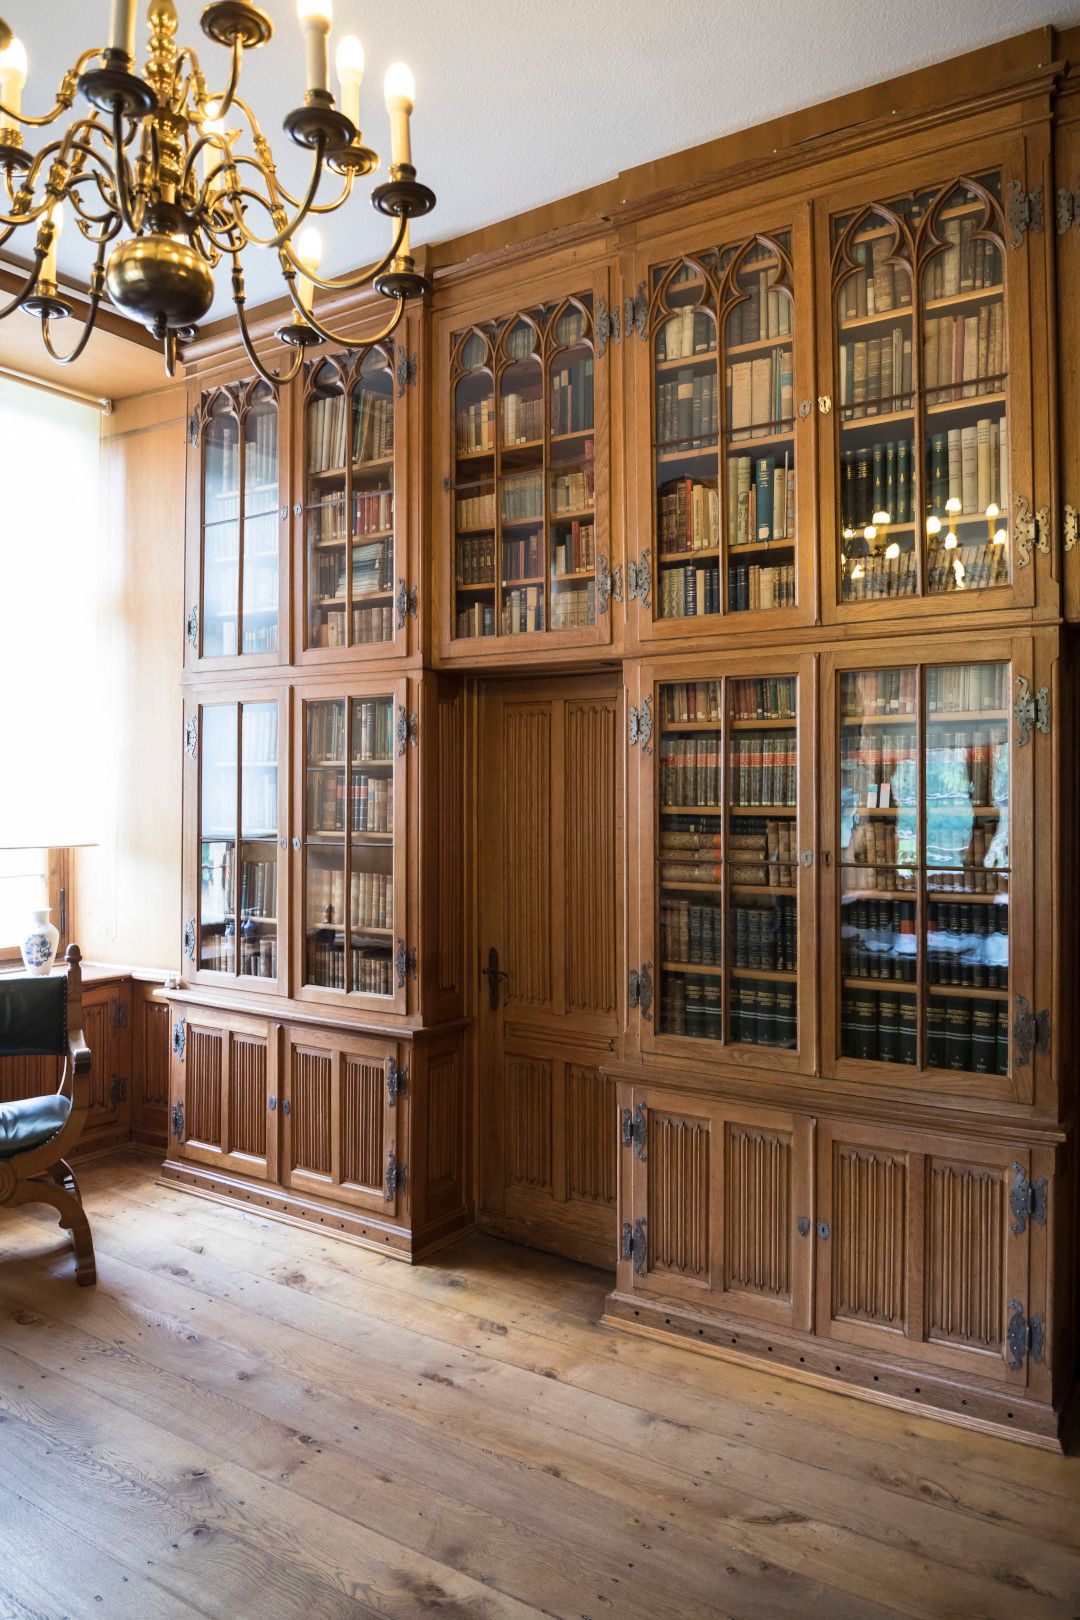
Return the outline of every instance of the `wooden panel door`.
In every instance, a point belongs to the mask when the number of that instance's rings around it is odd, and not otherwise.
[[[90,1108],[84,1134],[120,1139],[127,1137],[130,1114],[131,1029],[130,1024],[130,983],[89,986],[83,993],[83,1017],[84,1035],[91,1052],[90,1085]]]
[[[278,1152],[277,1123],[279,1026],[261,1019],[209,1009],[173,1007],[171,1138],[178,1158],[262,1180],[276,1180]]]
[[[404,1206],[408,1168],[399,1161],[399,1117],[404,1113],[407,1087],[401,1050],[396,1045],[337,1032],[296,1026],[286,1029],[282,1099],[282,1182],[294,1190],[364,1208],[394,1220]]]
[[[523,1239],[600,1264],[613,1264],[615,1235],[614,1088],[597,1071],[615,1049],[619,1029],[622,908],[621,698],[612,676],[490,685],[483,699],[481,746],[483,794],[478,851],[480,944],[481,1205],[484,1215]]]
[[[686,1096],[652,1088],[635,1088],[624,1100],[621,1121],[622,1184],[620,1286],[648,1294],[685,1299],[779,1326],[809,1328],[811,1321],[812,1122],[786,1111],[731,1103],[700,1095]]]
[[[1028,1380],[1029,1356],[1010,1345],[1010,1325],[1029,1320],[1029,1247],[1033,1216],[1019,1217],[1012,1203],[1014,1192],[1031,1185],[1031,1155],[1027,1149],[860,1123],[825,1123],[818,1126],[817,1181],[817,1331],[830,1337],[1022,1387]]]

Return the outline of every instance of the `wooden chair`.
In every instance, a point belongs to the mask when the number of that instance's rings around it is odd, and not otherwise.
[[[67,972],[48,976],[14,975],[0,978],[0,1056],[60,1056],[65,1060],[58,1089],[52,1094],[0,1104],[0,1207],[44,1201],[59,1211],[59,1224],[71,1232],[75,1250],[77,1283],[84,1286],[97,1281],[92,1235],[68,1156],[81,1134],[89,1105],[90,1050],[85,1046],[82,1029],[80,949],[71,944],[66,951]]]

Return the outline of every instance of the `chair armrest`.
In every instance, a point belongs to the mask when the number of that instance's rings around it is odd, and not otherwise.
[[[91,1051],[86,1045],[82,1029],[69,1031],[69,1054],[73,1072],[88,1070],[91,1064]]]

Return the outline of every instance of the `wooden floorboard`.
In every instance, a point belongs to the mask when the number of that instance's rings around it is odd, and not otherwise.
[[[472,1237],[421,1268],[156,1184],[151,1162],[131,1155],[86,1165],[81,1178],[99,1255],[97,1289],[76,1288],[68,1248],[49,1211],[19,1210],[0,1225],[0,1616],[214,1617],[307,1620],[384,1616],[709,1617],[755,1620],[889,1616],[1074,1617],[1080,1614],[1080,1463],[620,1334],[597,1325],[608,1281],[601,1273],[490,1238]]]

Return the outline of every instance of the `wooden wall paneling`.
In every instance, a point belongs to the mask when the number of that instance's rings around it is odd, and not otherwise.
[[[413,938],[418,941],[419,993],[426,1021],[434,1024],[461,1016],[464,1004],[464,952],[467,916],[466,819],[466,703],[463,685],[453,677],[437,676],[423,682],[420,694],[419,815],[411,824],[422,829],[414,869],[419,873],[415,889],[418,913]]]
[[[438,1034],[416,1038],[410,1050],[407,1093],[409,1129],[407,1183],[410,1194],[414,1241],[419,1248],[431,1248],[472,1218],[472,1118],[470,1075],[465,1030],[461,1027]]]
[[[280,1025],[244,1013],[173,1004],[171,1158],[237,1174],[259,1181],[273,1181],[277,1173],[277,1142],[278,1056]],[[182,1121],[176,1110],[176,1104],[183,1105]],[[182,1044],[177,1034],[178,1023],[183,1031]]]
[[[168,1125],[170,1044],[171,1028],[169,1005],[156,995],[157,985],[143,981],[132,981],[132,1002],[131,1123],[133,1140],[141,1145],[164,1151],[167,1145]]]
[[[282,1183],[300,1193],[369,1210],[392,1221],[399,1215],[404,1195],[387,1176],[392,1154],[395,1164],[407,1136],[399,1136],[399,1121],[406,1110],[404,1096],[391,1101],[390,1062],[400,1070],[406,1059],[396,1042],[358,1036],[319,1027],[287,1026],[284,1053]]]
[[[1080,418],[1073,407],[1076,375],[1080,362],[1080,303],[1075,292],[1080,283],[1080,79],[1074,70],[1068,74],[1057,101],[1054,136],[1054,167],[1056,179],[1054,341],[1055,366],[1052,377],[1056,386],[1063,565],[1063,613],[1068,622],[1080,621],[1080,429]]]

